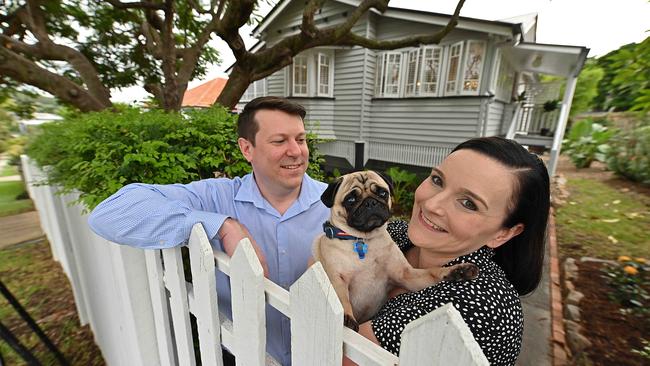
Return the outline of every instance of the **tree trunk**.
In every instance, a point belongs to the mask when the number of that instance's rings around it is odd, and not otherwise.
[[[239,100],[246,90],[251,82],[248,73],[244,71],[238,66],[235,65],[224,88],[218,98],[216,102],[229,109],[234,109]]]

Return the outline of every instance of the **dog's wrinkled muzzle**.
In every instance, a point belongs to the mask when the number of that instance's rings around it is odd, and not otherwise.
[[[363,200],[352,212],[348,214],[348,225],[355,229],[364,232],[369,232],[383,225],[390,218],[390,212],[388,206],[384,203],[372,197],[370,197]]]

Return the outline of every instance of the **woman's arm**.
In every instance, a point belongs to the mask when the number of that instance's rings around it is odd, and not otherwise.
[[[375,336],[374,332],[372,328],[372,325],[370,321],[363,323],[359,326],[359,334],[367,338],[375,344],[379,345],[379,342]],[[357,364],[352,361],[344,356],[342,366],[356,366]]]

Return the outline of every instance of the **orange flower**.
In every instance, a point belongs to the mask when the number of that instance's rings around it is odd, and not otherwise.
[[[632,259],[628,256],[619,256],[618,259],[619,262],[624,262],[629,261]]]
[[[628,265],[623,268],[624,272],[630,275],[635,275],[639,272],[638,271],[635,267]]]
[[[646,259],[641,257],[637,257],[636,259],[635,257],[635,261],[642,264],[646,264],[647,262],[647,260]]]

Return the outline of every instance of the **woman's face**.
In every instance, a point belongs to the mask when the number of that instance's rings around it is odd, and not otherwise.
[[[470,253],[485,245],[495,248],[506,242],[512,237],[522,231],[523,225],[519,224],[510,229],[501,227],[507,215],[516,177],[512,170],[498,162],[477,152],[465,149],[454,152],[448,156],[439,167],[433,168],[432,174],[416,189],[414,207],[407,235],[416,246],[428,250],[442,258],[451,259]]]

